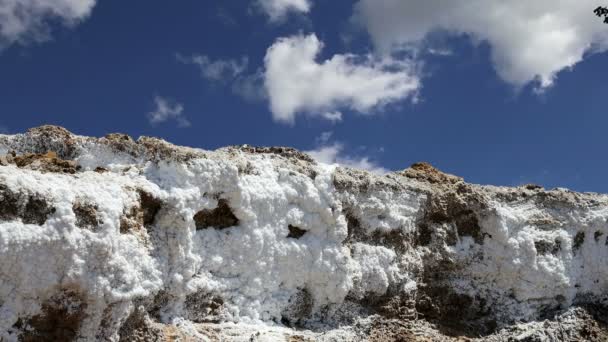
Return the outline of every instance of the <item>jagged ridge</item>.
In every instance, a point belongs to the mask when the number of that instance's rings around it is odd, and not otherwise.
[[[121,133],[98,138],[77,136],[60,127],[43,126],[18,135],[0,136],[0,269],[0,332],[3,340],[154,340],[173,337],[195,340],[341,340],[345,341],[448,340],[462,336],[492,340],[607,340],[605,324],[608,248],[608,196],[557,189],[548,191],[533,185],[514,188],[472,185],[423,163],[381,177],[363,171],[318,164],[307,155],[291,148],[229,147],[212,152],[175,146],[157,138],[142,137],[136,141]]]

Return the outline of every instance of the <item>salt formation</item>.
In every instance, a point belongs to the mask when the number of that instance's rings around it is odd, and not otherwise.
[[[59,127],[43,126],[19,135],[0,135],[0,337],[1,341],[441,341],[463,340],[514,341],[608,340],[606,300],[608,278],[608,196],[557,189],[548,191],[533,185],[514,188],[472,185],[423,163],[381,177],[362,171],[315,163],[308,155],[289,148],[230,147],[209,151],[175,146],[159,139],[143,137],[135,141],[126,135],[111,134],[103,138],[79,137]]]

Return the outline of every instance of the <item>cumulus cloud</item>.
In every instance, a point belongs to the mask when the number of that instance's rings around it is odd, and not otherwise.
[[[315,143],[319,146],[316,149],[305,152],[318,162],[326,164],[337,164],[346,167],[367,170],[379,174],[385,174],[391,171],[382,167],[365,156],[357,156],[349,155],[344,153],[345,145],[339,142],[330,142],[334,132],[329,131],[323,133],[315,139]]]
[[[355,7],[355,20],[366,27],[378,50],[387,53],[418,45],[432,32],[443,31],[453,34],[466,34],[475,42],[487,42],[491,48],[492,61],[499,76],[507,82],[520,87],[536,80],[540,90],[552,85],[558,72],[572,67],[583,59],[586,53],[604,51],[608,49],[608,31],[600,20],[594,20],[592,10],[599,5],[595,0],[515,0],[511,1],[495,0],[470,0],[464,1],[442,0],[411,1],[397,0],[359,0]]]
[[[378,59],[370,55],[362,56],[347,54],[337,54],[327,60],[321,61],[316,60],[323,46],[314,33],[306,36],[300,35],[278,39],[267,51],[265,58],[265,86],[269,98],[271,112],[277,121],[293,123],[297,113],[303,113],[315,116],[320,116],[330,120],[340,120],[342,116],[338,110],[343,107],[362,113],[369,113],[373,110],[386,104],[413,97],[421,84],[415,73],[415,65],[411,62],[398,62],[388,58]]]
[[[271,22],[276,22],[284,20],[288,13],[292,12],[297,13],[308,13],[312,6],[310,0],[257,0],[256,3],[259,8],[268,16]]]
[[[90,14],[96,2],[95,0],[55,0],[51,1],[31,0],[0,0],[0,48],[15,43],[41,42],[50,39],[50,29],[47,21],[59,22],[67,26],[71,26],[76,24],[87,18]]]
[[[184,108],[182,104],[173,101],[159,96],[156,96],[154,100],[155,104],[155,109],[147,114],[148,119],[150,123],[154,125],[159,124],[165,122],[169,120],[175,120],[179,127],[188,127],[192,124],[184,117],[183,112]]]

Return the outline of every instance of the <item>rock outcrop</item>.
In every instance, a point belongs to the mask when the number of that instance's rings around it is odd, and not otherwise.
[[[211,151],[175,146],[160,139],[112,134],[102,138],[82,137],[56,126],[43,126],[19,135],[0,135],[0,341],[530,341],[608,341],[608,196],[528,185],[513,188],[474,185],[420,162],[403,171],[380,176],[363,171],[316,163],[307,155],[290,148],[229,147]]]

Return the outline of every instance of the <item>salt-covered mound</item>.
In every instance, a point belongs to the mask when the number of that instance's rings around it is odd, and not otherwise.
[[[420,163],[404,171],[378,176],[362,171],[315,163],[309,156],[289,148],[228,147],[213,152],[175,146],[158,139],[143,137],[135,141],[126,135],[112,134],[100,139],[77,136],[59,127],[45,126],[14,136],[0,135],[0,340],[5,341],[164,341],[449,341],[453,340],[523,341],[608,340],[606,300],[608,281],[608,195],[582,194],[562,189],[547,191],[535,185],[513,188],[472,185]]]

